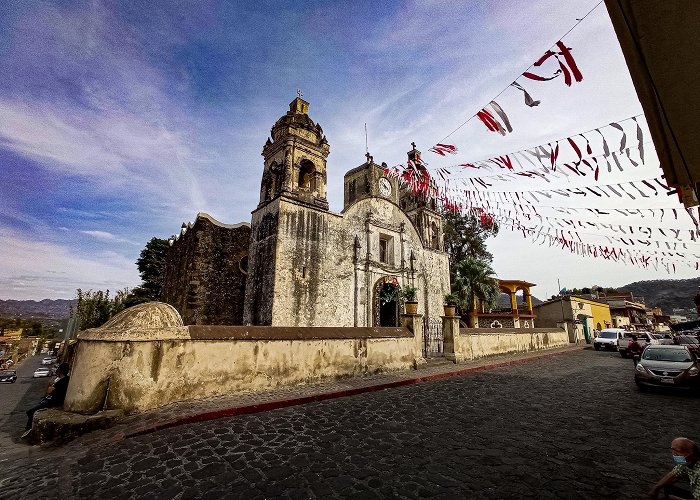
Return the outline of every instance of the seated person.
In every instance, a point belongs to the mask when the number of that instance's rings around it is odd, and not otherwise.
[[[31,408],[26,412],[28,419],[22,438],[29,436],[32,427],[33,417],[36,411],[43,409],[62,406],[64,402],[70,377],[68,375],[69,371],[69,367],[68,363],[62,363],[58,368],[56,373],[57,377],[51,385],[47,388],[47,393],[37,405]]]

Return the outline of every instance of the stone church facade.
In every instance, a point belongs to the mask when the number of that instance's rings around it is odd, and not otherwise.
[[[434,322],[442,315],[443,296],[449,292],[449,266],[447,254],[442,251],[442,220],[433,199],[416,197],[404,189],[367,155],[367,162],[347,172],[344,179],[344,208],[340,214],[329,211],[326,192],[327,180],[326,160],[330,147],[321,127],[308,116],[308,102],[298,97],[290,105],[290,110],[276,122],[263,149],[264,165],[258,207],[253,211],[250,225],[226,226],[200,214],[192,227],[170,242],[163,300],[176,307],[187,324],[241,324],[310,327],[332,326],[347,327],[398,326],[402,305],[384,295],[382,289],[409,284],[418,288],[419,314]],[[228,295],[225,283],[207,285],[195,272],[207,268],[211,277],[218,272],[218,282],[229,282],[239,291],[245,286],[243,294]],[[196,313],[205,306],[219,314]],[[420,154],[414,147],[408,154],[411,159]],[[205,244],[186,243],[197,240]]]

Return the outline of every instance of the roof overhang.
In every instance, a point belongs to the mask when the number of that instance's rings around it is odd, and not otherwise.
[[[604,0],[646,117],[665,178],[668,184],[679,188],[683,203],[688,207],[698,205],[700,186],[700,98],[698,94],[698,76],[700,72],[700,37],[700,1],[694,0]]]

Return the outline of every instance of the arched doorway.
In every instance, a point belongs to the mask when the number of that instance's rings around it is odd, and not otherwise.
[[[394,327],[399,326],[399,317],[398,294],[400,287],[396,278],[385,277],[377,281],[374,288],[374,298],[373,302],[374,310],[374,326],[381,327]]]

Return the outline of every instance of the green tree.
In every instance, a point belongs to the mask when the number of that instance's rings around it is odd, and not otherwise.
[[[458,212],[446,211],[442,213],[443,219],[443,234],[445,250],[448,254],[450,263],[452,283],[454,282],[456,265],[465,259],[469,258],[484,261],[488,263],[492,262],[493,256],[486,248],[486,238],[498,235],[498,226],[487,219],[482,223],[479,217],[472,213],[463,214]]]
[[[141,303],[151,301],[160,300],[164,282],[165,268],[167,252],[169,247],[168,240],[153,237],[145,246],[136,262],[142,281],[141,285],[131,290],[127,297],[124,298],[126,308]]]
[[[110,298],[110,290],[103,291],[101,290],[96,291],[77,289],[77,294],[76,313],[78,317],[80,329],[96,328],[101,326],[108,321],[111,317],[120,312],[126,307],[126,299],[128,295],[128,289],[119,291],[115,294],[114,298]]]
[[[469,319],[470,327],[474,327],[472,313],[474,309],[475,298],[479,303],[492,308],[497,302],[500,295],[500,290],[495,276],[495,272],[491,267],[490,263],[476,258],[467,257],[454,266],[455,274],[455,278],[453,282],[453,291],[459,299],[459,305],[466,308],[469,314]]]

